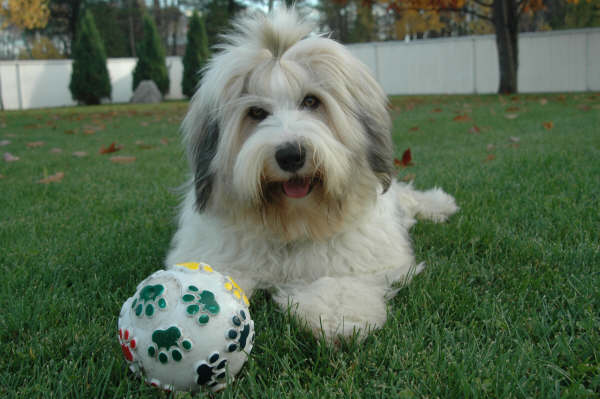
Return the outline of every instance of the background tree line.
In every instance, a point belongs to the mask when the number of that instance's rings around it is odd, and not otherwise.
[[[334,38],[344,43],[396,40],[410,40],[478,34],[496,34],[501,75],[500,92],[513,92],[517,90],[516,74],[518,63],[517,34],[524,32],[600,26],[600,0],[301,0],[294,3],[318,22],[320,29],[331,33]],[[159,39],[166,55],[184,56],[192,13],[196,11],[202,18],[209,48],[217,42],[219,34],[225,30],[234,16],[248,7],[272,8],[281,3],[292,4],[291,0],[32,0],[2,0],[0,15],[2,26],[0,34],[0,58],[65,58],[72,57],[80,22],[85,12],[89,12],[93,17],[107,57],[137,57],[139,44],[143,41],[144,15],[150,15],[154,21]]]

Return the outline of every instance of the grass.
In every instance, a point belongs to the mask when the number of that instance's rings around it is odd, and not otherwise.
[[[582,94],[507,97],[487,96],[393,97],[394,136],[399,156],[410,147],[414,165],[397,171],[399,179],[414,179],[416,187],[424,189],[436,185],[455,195],[462,210],[446,224],[418,223],[412,230],[416,256],[429,267],[390,302],[388,323],[362,343],[349,340],[336,349],[319,344],[259,291],[250,307],[258,330],[254,351],[235,384],[216,397],[321,397],[325,398],[386,397],[597,397],[600,393],[600,112],[600,95]],[[0,140],[11,141],[0,150],[21,158],[15,162],[0,162],[0,397],[165,397],[169,395],[142,384],[127,371],[116,337],[116,319],[122,302],[133,293],[138,282],[161,266],[172,234],[178,198],[175,192],[187,173],[176,129],[188,105],[181,103],[167,103],[160,106],[104,106],[1,113]],[[123,165],[109,160],[112,155],[136,156],[135,162]],[[124,147],[114,155],[98,153],[113,141]],[[65,172],[60,183],[38,184],[39,179]],[[89,153],[85,158],[73,157],[75,150]],[[40,140],[44,145],[27,147]]]

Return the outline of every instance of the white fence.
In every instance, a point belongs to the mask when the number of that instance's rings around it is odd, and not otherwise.
[[[72,70],[72,60],[39,60],[29,61],[20,60],[16,61],[0,61],[0,81],[2,98],[5,109],[10,110],[76,105],[68,88]],[[132,86],[133,78],[132,74],[138,59],[134,58],[117,58],[106,60],[112,86],[112,102],[120,103],[129,101],[133,93]],[[181,83],[183,72],[181,57],[167,57],[166,61],[170,77],[170,89],[166,96],[167,99],[179,99],[184,98],[181,88]]]
[[[419,40],[411,42],[385,42],[350,45],[348,49],[369,66],[388,94],[448,94],[495,93],[499,83],[498,61],[494,36],[473,36],[460,38]],[[600,91],[600,29],[591,29],[524,34],[519,36],[519,58],[518,84],[520,92]],[[55,60],[51,61],[0,61],[0,81],[2,98],[5,109],[22,109],[74,105],[68,86],[70,81],[71,60]],[[108,59],[108,67],[112,84],[112,102],[128,102],[132,94],[132,73],[136,62],[135,58]],[[181,82],[183,69],[180,57],[166,57],[170,76],[170,89],[166,99],[182,99]]]
[[[494,35],[455,38],[420,40],[409,42],[386,42],[350,45],[350,50],[371,68],[375,76],[388,94],[438,94],[495,93],[499,85],[498,59]],[[590,29],[519,34],[519,55],[518,86],[520,92],[600,91],[600,28]]]

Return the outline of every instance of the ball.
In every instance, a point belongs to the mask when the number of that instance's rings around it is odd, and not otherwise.
[[[249,301],[243,291],[230,277],[222,275],[204,263],[189,262],[175,265],[169,269],[155,272],[139,284],[134,295],[123,304],[118,321],[118,338],[124,356],[131,370],[150,384],[169,391],[187,391],[196,392],[204,387],[216,392],[223,389],[241,369],[253,347],[254,337],[254,325],[248,309]]]

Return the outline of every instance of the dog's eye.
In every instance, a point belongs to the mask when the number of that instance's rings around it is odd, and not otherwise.
[[[261,108],[257,107],[251,107],[249,110],[248,114],[251,118],[255,120],[260,121],[264,120],[268,115],[268,112]]]
[[[314,110],[315,109],[319,107],[320,103],[319,99],[313,95],[307,95],[302,101],[302,105],[301,103],[302,108],[306,108]]]

